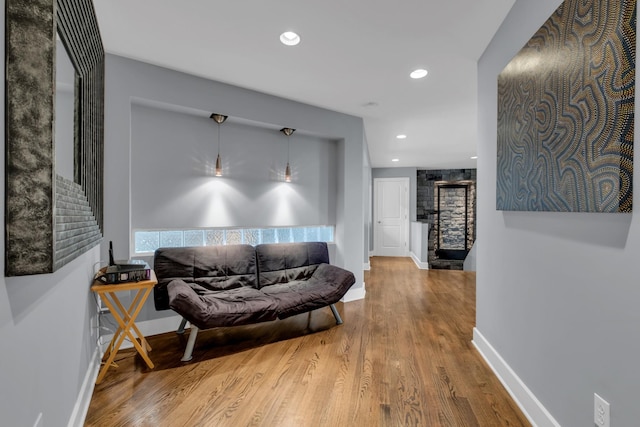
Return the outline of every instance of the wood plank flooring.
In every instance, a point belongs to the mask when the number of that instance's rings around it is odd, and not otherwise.
[[[337,327],[329,308],[275,322],[206,331],[199,333],[192,362],[179,362],[188,334],[168,333],[148,338],[153,350],[150,355],[156,367],[151,371],[132,350],[122,350],[116,359],[119,367],[110,369],[101,385],[96,386],[86,420],[86,426],[297,426],[491,426],[526,426],[530,425],[471,343],[475,314],[475,273],[441,270],[418,270],[409,258],[373,257],[371,271],[365,273],[366,299],[337,305],[345,323]]]

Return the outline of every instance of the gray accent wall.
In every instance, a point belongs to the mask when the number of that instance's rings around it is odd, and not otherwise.
[[[96,310],[95,300],[89,289],[95,266],[99,263],[99,247],[96,246],[51,274],[8,278],[0,278],[0,340],[2,347],[0,354],[0,413],[2,417],[2,425],[33,427],[38,417],[42,413],[42,426],[63,426],[68,425],[85,379],[92,362],[96,362],[97,329],[91,327]]]
[[[478,218],[477,279],[477,328],[561,426],[593,426],[593,394],[597,393],[611,404],[611,426],[635,426],[640,418],[640,370],[637,365],[640,352],[640,220],[637,215],[533,212],[504,212],[496,210],[497,75],[561,3],[557,0],[524,1],[518,0],[479,61]],[[639,183],[636,171],[634,185]]]
[[[352,271],[357,279],[352,290],[363,287],[364,219],[364,157],[367,152],[362,119],[194,76],[118,56],[108,54],[106,58],[105,127],[105,236],[102,255],[106,258],[106,246],[112,239],[117,259],[132,256],[131,229],[176,226],[306,225],[320,223],[335,223],[335,256],[331,261]],[[218,179],[208,173],[217,153],[215,123],[207,117],[214,112],[231,117],[221,127],[221,154],[226,175]],[[286,141],[278,131],[283,127],[297,128],[291,139],[292,186],[285,184],[279,175],[286,164]],[[171,313],[156,313],[151,302],[141,311],[140,320],[151,320]],[[152,161],[138,167],[137,163],[146,156]]]
[[[284,173],[287,161],[287,137],[277,128],[257,124],[236,122],[232,116],[221,126],[221,156],[223,164],[223,177],[214,177],[217,148],[217,124],[207,115],[191,111],[179,112],[156,106],[132,103],[131,172],[131,217],[133,229],[180,229],[212,227],[252,227],[306,225],[331,225],[336,223],[336,200],[337,192],[336,169],[337,142],[296,131],[291,137],[290,149],[291,183],[284,183]]]
[[[94,264],[99,262],[99,247],[95,246],[54,273],[19,277],[0,277],[0,405],[1,425],[33,427],[41,413],[41,426],[63,426],[68,425],[96,348],[97,330],[90,328],[90,319],[95,316],[95,301],[89,290]],[[0,33],[4,38],[5,12],[5,1],[0,1]],[[0,215],[4,216],[5,209],[4,184],[4,174],[0,174],[0,191],[2,191]],[[0,164],[5,164],[5,149],[0,151]],[[4,58],[5,43],[0,43],[0,56]],[[0,233],[0,247],[4,248],[5,234]],[[0,102],[0,116],[4,117],[5,104]],[[0,120],[1,132],[4,136],[4,120]],[[0,260],[1,266],[0,270],[4,271],[4,255]],[[0,77],[4,80],[4,67],[1,68]],[[4,98],[4,84],[0,89]]]

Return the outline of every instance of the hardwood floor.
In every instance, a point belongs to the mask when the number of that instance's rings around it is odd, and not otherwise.
[[[169,333],[148,338],[153,350],[150,355],[156,367],[151,371],[132,350],[121,351],[116,359],[119,367],[110,369],[101,385],[96,386],[86,420],[87,426],[410,426],[526,426],[530,425],[471,343],[475,314],[475,274],[461,271],[418,270],[409,258],[373,257],[371,271],[365,273],[366,299],[337,305],[345,323],[337,327],[329,308],[279,321],[247,326],[204,331],[199,334],[192,362],[179,362],[188,334]]]

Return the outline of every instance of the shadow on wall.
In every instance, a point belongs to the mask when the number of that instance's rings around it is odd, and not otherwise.
[[[577,213],[555,212],[538,212],[504,211],[503,216],[505,227],[569,240],[581,243],[623,249],[626,245],[632,219],[632,214],[620,213],[615,214],[607,213]]]
[[[8,308],[7,312],[11,313],[11,317],[16,325],[29,316],[43,303],[51,304],[52,298],[58,298],[65,299],[65,292],[70,289],[74,292],[79,289],[86,289],[86,292],[78,292],[73,296],[78,298],[77,303],[88,294],[88,288],[93,277],[92,264],[85,261],[92,257],[97,248],[95,248],[87,254],[83,254],[75,260],[67,264],[54,273],[43,275],[35,275],[15,277],[8,277],[4,279]],[[3,314],[0,321],[0,329],[10,320],[5,318],[6,311],[1,307]],[[79,283],[74,275],[86,278],[83,282]],[[52,297],[53,293],[57,296]]]

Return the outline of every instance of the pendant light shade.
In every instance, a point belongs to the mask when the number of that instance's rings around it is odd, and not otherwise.
[[[215,167],[215,176],[222,176],[222,165],[220,153],[220,125],[225,122],[228,117],[229,116],[214,113],[209,117],[217,123],[217,135],[218,149]]]
[[[285,170],[285,182],[291,182],[291,171],[289,162],[288,161]]]
[[[222,171],[221,158],[219,153],[218,153],[215,166],[215,176],[222,176]]]
[[[287,162],[285,170],[285,182],[291,182],[291,171],[290,164],[289,160],[290,160],[289,156],[290,152],[290,137],[295,131],[295,129],[289,128],[282,128],[281,131],[282,132],[287,136]]]

